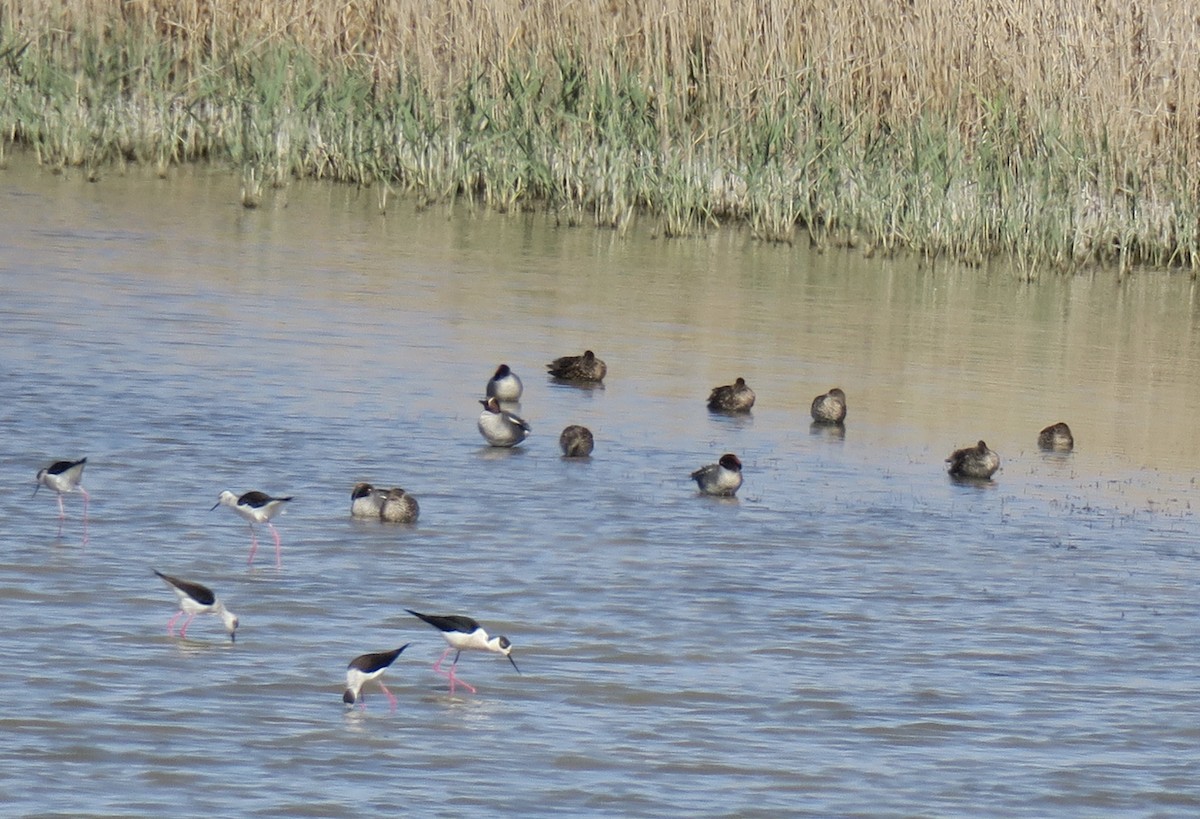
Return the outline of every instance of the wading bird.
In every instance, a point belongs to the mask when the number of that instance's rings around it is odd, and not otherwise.
[[[449,646],[434,665],[433,670],[437,673],[448,678],[450,683],[450,694],[454,693],[456,684],[460,683],[472,693],[476,693],[476,689],[455,676],[455,670],[459,657],[464,650],[477,650],[495,652],[508,658],[515,669],[520,672],[511,654],[513,646],[506,636],[490,637],[477,621],[469,617],[458,615],[428,615],[406,609],[411,614],[438,629]],[[457,652],[448,673],[441,670],[441,664],[451,651]]]
[[[61,536],[65,513],[63,495],[77,491],[82,494],[84,501],[83,520],[84,534],[83,538],[85,545],[88,539],[87,534],[89,495],[81,484],[83,471],[87,461],[86,457],[76,461],[58,461],[38,471],[34,493],[34,497],[43,485],[56,492],[59,510],[59,524],[58,535]]]
[[[365,710],[365,694],[361,691],[364,684],[371,680],[377,680],[380,688],[388,698],[392,709],[396,709],[397,701],[380,679],[382,675],[411,643],[407,643],[392,651],[362,654],[349,663],[346,674],[346,688],[343,695],[343,702],[351,706],[357,701]]]
[[[168,636],[174,636],[174,626],[179,617],[186,613],[188,617],[181,627],[179,637],[185,638],[187,628],[196,614],[215,614],[220,616],[230,636],[231,642],[236,641],[236,633],[239,623],[238,618],[231,612],[227,610],[211,589],[201,584],[177,578],[154,570],[155,574],[170,586],[178,598],[180,611],[169,620],[167,628]]]
[[[258,491],[250,491],[238,496],[225,489],[220,495],[217,503],[209,510],[211,511],[222,505],[230,507],[248,522],[252,537],[252,545],[247,564],[252,564],[258,545],[256,534],[254,528],[255,523],[266,523],[274,536],[276,555],[276,568],[281,567],[281,537],[270,520],[284,511],[284,506],[292,497],[275,498]]]

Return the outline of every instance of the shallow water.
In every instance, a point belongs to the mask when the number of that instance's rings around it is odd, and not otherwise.
[[[733,232],[676,242],[557,228],[541,219],[393,207],[380,216],[373,192],[297,184],[251,212],[238,206],[236,179],[192,171],[164,181],[110,175],[96,185],[18,165],[0,173],[0,642],[3,737],[0,801],[11,814],[333,816],[403,811],[414,815],[1183,815],[1200,809],[1200,723],[1193,465],[1199,456],[1200,336],[1194,284],[1185,277],[1142,273],[1118,285],[1110,274],[1022,284],[1009,275],[756,244]],[[458,669],[479,693],[451,695],[430,668],[445,644],[404,609],[470,614],[513,640],[520,675],[499,655],[467,654]],[[522,376],[532,437],[516,450],[488,450],[474,427],[484,383],[501,360]],[[235,645],[212,617],[197,618],[184,641],[165,636],[175,599],[150,568],[208,583],[242,619]],[[283,568],[275,570],[269,532],[248,568],[249,530],[229,509],[208,510],[225,488],[296,496],[280,520]],[[349,491],[357,480],[405,487],[421,500],[421,521],[411,528],[350,520]],[[52,492],[31,497],[34,473],[52,460],[85,456],[91,504],[85,545],[79,495],[68,496],[61,536]],[[398,711],[368,682],[366,710],[346,709],[339,700],[348,660],[413,641],[385,677]],[[687,474],[728,450],[741,456],[747,480],[736,501],[699,498]],[[982,437],[1001,454],[1003,470],[987,485],[950,482],[942,459]],[[605,387],[589,391],[547,381],[544,363],[588,347],[609,363]],[[711,416],[703,405],[709,389],[742,375],[759,395],[752,417]],[[836,383],[850,396],[844,437],[809,428],[808,402]],[[579,422],[596,432],[596,455],[579,463],[557,457],[558,431]],[[1068,456],[1038,453],[1036,431],[1059,419],[1072,424],[1078,449]]]

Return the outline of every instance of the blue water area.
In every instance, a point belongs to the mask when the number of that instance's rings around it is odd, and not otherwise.
[[[375,212],[370,196],[315,186],[246,213],[221,175],[85,183],[14,169],[0,195],[0,590],[1,802],[12,815],[225,816],[495,815],[1166,816],[1200,812],[1200,653],[1192,415],[1165,424],[1184,442],[1147,450],[1127,373],[1145,370],[1170,407],[1188,407],[1199,382],[1187,284],[1160,274],[1100,297],[1098,282],[1046,282],[1036,294],[1014,279],[753,244],[728,235],[671,242],[558,229],[546,220],[462,212]],[[512,641],[520,674],[499,654],[465,652],[456,672],[478,690],[454,694],[432,669],[446,643],[404,609],[469,615]],[[488,448],[476,428],[485,382],[502,361],[523,377],[530,438],[515,449]],[[235,644],[214,616],[197,616],[184,640],[166,635],[177,601],[153,569],[208,584],[241,620]],[[248,525],[215,500],[224,489],[294,496],[280,518],[281,569],[266,527],[252,566]],[[414,526],[350,519],[350,488],[358,481],[405,488],[421,502]],[[364,710],[342,704],[346,664],[358,654],[411,644],[384,676],[398,709],[369,681]],[[35,472],[56,459],[88,456],[86,535],[81,495],[67,495],[61,524],[53,491],[33,493]],[[945,456],[984,435],[1004,460],[993,482],[957,483],[945,476]],[[735,499],[701,497],[687,475],[727,451],[740,455],[746,482]],[[1165,322],[1179,345],[1148,359],[1118,323],[1078,315],[1101,297],[1133,327]],[[591,347],[610,367],[601,389],[550,382],[544,364]],[[759,394],[750,416],[714,416],[704,408],[709,389],[741,374]],[[844,429],[810,428],[807,401],[837,383],[847,390],[850,412]],[[1077,429],[1077,452],[1040,454],[1035,433],[1063,412]],[[597,440],[591,459],[561,459],[557,433],[570,422],[590,426]]]

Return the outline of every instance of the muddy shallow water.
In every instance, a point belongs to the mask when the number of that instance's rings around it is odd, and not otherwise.
[[[663,815],[1173,815],[1200,808],[1195,465],[1199,457],[1200,346],[1194,285],[1186,276],[1144,273],[1118,284],[1110,273],[1024,284],[1007,274],[754,243],[733,231],[679,242],[556,227],[547,220],[403,206],[378,214],[374,192],[296,184],[250,212],[237,205],[237,180],[219,173],[181,172],[170,179],[55,177],[19,163],[0,173],[0,640],[4,743],[0,799],[13,814],[347,816],[364,812]],[[431,668],[445,644],[403,609],[470,614],[513,641],[521,675],[498,655],[465,654],[458,670],[479,692],[452,696]],[[525,380],[521,410],[534,432],[517,450],[487,449],[475,427],[484,383],[502,361]],[[197,617],[183,642],[165,635],[175,599],[151,568],[208,583],[242,619],[235,645],[214,618]],[[283,566],[275,570],[269,536],[248,568],[249,531],[229,509],[208,510],[225,488],[295,496],[279,528]],[[349,490],[357,480],[405,487],[421,501],[421,520],[410,528],[349,519]],[[413,643],[383,679],[400,701],[394,714],[371,682],[364,711],[341,704],[345,665],[354,655]],[[35,472],[53,460],[86,456],[90,505],[85,545],[79,495],[68,496],[60,535],[53,492],[31,496]],[[729,451],[745,463],[745,484],[734,501],[698,497],[687,474]],[[983,437],[1003,458],[990,484],[952,483],[943,458]],[[550,383],[544,363],[591,347],[609,364],[600,390]],[[741,375],[759,395],[750,417],[714,416],[703,405],[710,388]],[[837,384],[849,395],[844,435],[809,427],[810,399]],[[571,422],[595,431],[595,456],[578,463],[558,457],[557,433]],[[1070,422],[1078,445],[1069,456],[1037,451],[1037,430],[1059,419]]]

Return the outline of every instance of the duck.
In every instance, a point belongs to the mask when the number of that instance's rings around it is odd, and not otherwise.
[[[984,441],[980,440],[975,446],[956,450],[945,461],[950,464],[949,474],[953,476],[983,480],[988,480],[1000,467],[1000,458],[994,451],[990,450]]]
[[[380,519],[386,522],[399,523],[415,523],[419,515],[419,505],[416,499],[402,488],[395,487],[384,492],[379,515]]]
[[[368,483],[360,482],[354,485],[351,495],[351,516],[357,518],[379,518],[383,499],[381,492]]]
[[[520,379],[510,368],[507,364],[500,364],[492,377],[487,384],[485,393],[487,397],[496,397],[500,402],[513,403],[519,402],[523,392],[523,385]]]
[[[738,377],[734,384],[716,387],[712,389],[707,401],[708,410],[716,412],[733,413],[742,413],[749,412],[755,403],[756,398],[755,394],[742,377]]]
[[[577,458],[590,456],[594,448],[594,437],[592,433],[587,427],[575,424],[566,426],[560,435],[559,444],[564,457]]]
[[[1074,439],[1069,426],[1064,422],[1059,422],[1042,429],[1037,439],[1039,448],[1045,450],[1064,452],[1073,451]]]
[[[478,429],[490,446],[497,447],[512,447],[522,442],[531,430],[530,425],[517,415],[501,409],[497,398],[493,396],[479,401],[485,407],[478,420]]]
[[[691,473],[691,479],[695,480],[701,493],[708,495],[721,496],[733,496],[743,483],[742,464],[736,454],[726,453],[719,459],[718,463],[707,465]]]
[[[846,397],[842,389],[835,387],[828,392],[814,398],[811,407],[811,414],[814,422],[824,424],[842,424],[847,414]]]
[[[547,366],[549,374],[555,378],[566,381],[589,382],[602,382],[607,372],[607,368],[604,361],[596,357],[593,351],[587,350],[580,356],[566,356],[557,358]]]

